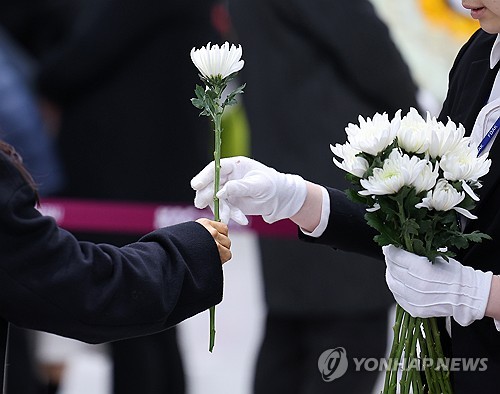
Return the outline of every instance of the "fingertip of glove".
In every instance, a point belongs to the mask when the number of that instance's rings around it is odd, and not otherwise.
[[[245,226],[249,224],[249,222],[246,216],[243,214],[241,212],[234,212],[232,216],[232,219],[237,223],[240,225],[241,225]]]
[[[225,196],[227,188],[227,184],[225,185],[216,193],[216,197],[220,199],[223,199]]]
[[[196,177],[190,181],[190,185],[192,189],[197,190],[202,187],[201,181]]]
[[[198,200],[200,199],[195,198],[194,201],[194,206],[199,209],[203,209],[207,207],[208,205],[209,204],[205,204],[203,201]]]
[[[391,244],[387,245],[382,246],[383,255],[387,257],[387,253],[388,254],[392,252],[396,249],[397,249],[394,245]]]

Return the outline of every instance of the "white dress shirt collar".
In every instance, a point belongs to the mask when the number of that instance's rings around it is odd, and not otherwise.
[[[490,56],[490,68],[493,69],[500,60],[500,35],[498,34],[497,33],[497,37],[493,45]]]

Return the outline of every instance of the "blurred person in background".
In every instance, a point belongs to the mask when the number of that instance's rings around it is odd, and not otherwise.
[[[210,1],[196,0],[167,2],[155,0],[91,0],[83,3],[69,31],[62,40],[42,57],[38,80],[39,91],[52,110],[52,114],[59,114],[58,146],[66,176],[66,186],[60,196],[91,199],[191,204],[192,192],[189,186],[189,179],[210,156],[209,144],[211,139],[209,126],[190,103],[198,77],[192,66],[189,54],[191,48],[218,39],[210,23]],[[174,328],[155,335],[111,343],[114,393],[171,393],[182,394],[185,390],[184,371]],[[123,245],[129,243],[134,236],[115,234],[78,233],[80,239]],[[181,159],[190,158],[182,165],[178,164]]]
[[[343,172],[334,167],[328,145],[345,139],[345,128],[349,122],[357,121],[358,115],[371,116],[376,112],[386,112],[392,115],[400,108],[418,107],[417,99],[418,91],[408,68],[392,40],[386,27],[368,0],[353,0],[346,2],[322,0],[230,0],[229,9],[237,39],[242,45],[245,62],[240,78],[247,83],[244,100],[251,131],[252,157],[284,172],[299,173],[310,181],[347,187]],[[369,393],[374,387],[378,372],[357,371],[351,367],[342,378],[328,384],[322,380],[317,368],[318,358],[325,350],[344,346],[349,357],[368,357],[383,358],[386,354],[386,341],[388,330],[388,310],[394,301],[384,281],[385,265],[372,258],[281,238],[260,238],[260,243],[267,312],[265,332],[255,369],[254,392],[258,394],[282,392],[297,394],[343,392]]]
[[[43,116],[38,104],[38,100],[34,87],[34,80],[37,69],[37,60],[17,40],[0,22],[0,138],[14,146],[23,158],[23,163],[32,175],[37,185],[40,196],[49,196],[61,191],[63,184],[63,174],[60,161],[56,151],[54,137],[44,121]],[[18,393],[22,394],[39,393],[42,384],[39,380],[33,349],[34,332],[16,327],[12,327],[10,331],[10,344],[11,350],[9,375],[7,391],[12,394]]]

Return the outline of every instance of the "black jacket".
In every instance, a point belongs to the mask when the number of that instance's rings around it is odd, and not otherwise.
[[[58,227],[52,218],[43,216],[34,207],[36,197],[28,184],[6,156],[0,153],[0,355],[5,357],[5,338],[8,322],[23,327],[45,331],[91,343],[104,342],[153,333],[167,328],[220,302],[222,298],[222,272],[219,254],[211,235],[198,223],[191,222],[160,229],[145,236],[139,242],[120,248],[109,245],[79,242],[68,232]]]
[[[450,73],[449,90],[440,116],[443,121],[448,116],[456,122],[464,124],[466,130],[470,133],[479,112],[489,97],[499,66],[490,71],[489,64],[491,49],[496,37],[479,30],[471,38],[461,50]],[[488,370],[478,373],[463,372],[455,374],[455,393],[477,392],[479,387],[482,393],[498,393],[498,377],[500,373],[500,333],[496,330],[492,319],[485,318],[464,328],[452,320],[452,357],[467,358],[488,358]],[[478,229],[490,235],[494,240],[474,245],[459,257],[459,261],[465,264],[484,271],[491,271],[495,274],[500,274],[500,252],[498,248],[498,239],[500,239],[500,213],[498,209],[500,198],[500,162],[500,145],[497,140],[490,151],[492,162],[489,173],[483,178],[483,186],[479,191],[481,199],[476,210],[477,220],[469,221],[467,231]]]

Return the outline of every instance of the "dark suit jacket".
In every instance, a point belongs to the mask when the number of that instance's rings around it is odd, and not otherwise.
[[[52,218],[43,216],[34,208],[35,196],[30,187],[4,154],[0,155],[0,300],[0,355],[5,352],[5,338],[7,322],[23,327],[50,332],[92,343],[103,342],[154,333],[165,329],[220,302],[222,297],[222,273],[219,254],[211,235],[198,223],[191,222],[157,230],[143,237],[140,242],[119,248],[110,245],[79,242],[69,233],[57,227]]]
[[[440,116],[443,121],[448,116],[456,122],[463,123],[469,134],[479,112],[488,99],[498,68],[490,71],[489,64],[490,52],[496,37],[479,30],[472,37],[459,53],[450,74],[448,94]],[[500,334],[495,328],[492,319],[486,318],[463,328],[452,320],[452,348],[454,357],[488,358],[488,370],[480,373],[455,373],[455,393],[477,392],[479,386],[482,393],[498,393],[498,377],[500,373]],[[491,235],[494,241],[486,241],[480,244],[475,244],[459,256],[459,261],[465,264],[484,271],[491,271],[495,274],[500,274],[500,251],[498,243],[500,236],[500,212],[497,205],[500,200],[500,161],[500,145],[497,140],[490,151],[492,162],[490,171],[483,179],[483,188],[479,189],[480,199],[476,212],[479,220],[469,221],[466,231],[479,230]]]
[[[479,112],[488,99],[498,68],[490,71],[489,60],[491,49],[496,37],[479,30],[471,38],[460,51],[450,73],[449,89],[439,120],[446,121],[449,116],[453,121],[463,124],[469,134]],[[451,357],[463,359],[473,358],[472,362],[481,358],[487,358],[487,370],[479,372],[461,371],[453,373],[454,393],[498,393],[498,377],[500,373],[500,333],[496,330],[492,318],[485,318],[466,327],[462,327],[452,320]],[[478,229],[492,236],[493,240],[473,245],[456,258],[464,264],[486,271],[490,270],[496,274],[500,273],[500,251],[498,247],[500,236],[500,211],[497,206],[500,199],[500,162],[500,142],[495,142],[490,153],[492,164],[490,171],[483,179],[483,188],[479,189],[481,200],[475,212],[480,219],[469,222],[466,231]],[[374,233],[363,220],[364,209],[346,199],[345,195],[337,190],[329,189],[331,204],[331,213],[329,225],[323,236],[314,241],[301,235],[301,238],[314,242],[325,243],[344,250],[355,250],[374,256],[381,255],[380,249],[372,240]]]
[[[229,5],[238,39],[242,43],[245,66],[241,72],[241,80],[247,82],[243,102],[246,108],[251,128],[252,156],[281,171],[300,174],[311,181],[346,189],[345,173],[334,166],[329,145],[344,142],[346,138],[345,129],[349,122],[357,122],[358,115],[371,116],[376,112],[394,113],[400,108],[416,107],[416,88],[408,68],[391,39],[387,28],[377,16],[371,3],[366,0],[335,1],[325,0],[230,0]],[[290,240],[263,238],[261,242],[262,262],[268,306],[272,312],[305,316],[325,317],[333,313],[359,314],[369,311],[385,311],[393,300],[384,282],[385,266],[366,256],[307,245]],[[363,286],[352,286],[357,279]]]

